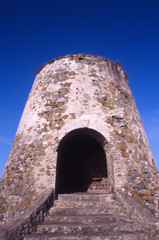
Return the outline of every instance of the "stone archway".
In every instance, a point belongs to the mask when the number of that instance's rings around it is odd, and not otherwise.
[[[57,165],[56,180],[56,184],[55,188],[56,190],[56,194],[64,193],[83,192],[106,192],[107,188],[108,180],[108,174],[106,154],[103,147],[107,142],[105,138],[98,132],[92,129],[85,128],[81,128],[72,131],[63,138],[59,144],[58,150]]]

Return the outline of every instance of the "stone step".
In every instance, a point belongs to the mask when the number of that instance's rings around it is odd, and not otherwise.
[[[33,233],[25,237],[24,240],[148,240],[153,239],[150,234],[144,231],[138,231],[134,232],[128,231],[120,231],[122,232],[118,232],[112,233],[113,232],[101,233],[97,233],[91,234],[91,233],[79,235],[79,234],[71,234],[64,235],[58,234],[54,234],[48,233],[50,234],[44,233]]]
[[[114,199],[114,194],[100,194],[84,193],[74,193],[72,194],[62,194],[58,195],[58,200],[71,201],[91,201],[89,200],[96,201],[105,201]]]
[[[49,215],[45,217],[45,221],[40,225],[36,226],[36,232],[33,232],[25,237],[24,240],[115,240],[155,240],[154,236],[152,236],[151,227],[148,225],[141,223],[137,221],[134,222],[128,214],[126,214],[121,205],[114,197],[114,194],[105,194],[83,193],[75,193],[71,194],[61,194],[58,196],[58,200],[54,202],[54,206],[49,210]]]
[[[85,201],[81,200],[72,201],[58,200],[54,202],[54,206],[57,207],[61,207],[65,208],[72,207],[100,207],[109,206],[111,207],[116,204],[115,200],[112,199],[108,201],[108,200],[103,199],[103,201],[92,200],[88,201],[90,200]]]
[[[98,233],[112,232],[129,231],[134,232],[143,230],[143,226],[142,226],[138,223],[124,221],[114,222],[113,222],[108,221],[104,223],[88,224],[71,224],[67,223],[63,224],[54,224],[44,223],[38,226],[37,228],[37,232],[40,233],[47,233],[62,234],[66,235],[67,234],[82,234],[89,233],[93,234]]]
[[[109,207],[110,206],[102,207],[93,207],[89,206],[91,207],[81,208],[83,207],[74,208],[68,207],[70,208],[55,207],[51,208],[49,212],[50,215],[54,214],[55,215],[61,215],[65,216],[70,215],[82,215],[99,214],[114,214],[122,212],[119,206],[115,206]]]
[[[106,221],[123,221],[127,219],[128,219],[125,215],[121,213],[122,214],[99,214],[87,215],[69,216],[70,215],[65,216],[53,215],[48,215],[45,219],[45,223],[52,223],[56,224],[61,223],[81,223],[85,224],[98,223],[102,223]],[[132,220],[128,220],[126,221],[130,221]]]

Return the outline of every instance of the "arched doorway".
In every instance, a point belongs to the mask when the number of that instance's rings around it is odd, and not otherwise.
[[[85,192],[104,192],[107,184],[108,175],[106,156],[103,146],[106,142],[105,138],[101,134],[96,131],[92,129],[84,128],[74,130],[69,133],[63,138],[59,144],[58,151],[57,165],[56,180],[56,195],[62,193]]]

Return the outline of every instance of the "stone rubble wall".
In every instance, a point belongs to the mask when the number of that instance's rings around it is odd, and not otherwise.
[[[154,232],[155,236],[156,235],[155,239],[158,239],[159,231],[159,223],[158,218],[157,218],[149,212],[146,211],[139,203],[135,201],[135,199],[130,196],[124,191],[123,191],[120,189],[116,189],[115,194],[115,199],[121,204],[123,212],[125,212],[127,216],[129,216],[133,221],[137,221],[144,226],[149,225],[150,231]]]
[[[113,188],[125,189],[131,196],[145,208],[153,214],[158,216],[159,194],[158,173],[142,122],[134,101],[128,82],[126,74],[120,65],[105,58],[86,54],[73,54],[52,60],[40,68],[36,77],[21,119],[11,151],[7,161],[0,185],[1,190],[0,205],[0,214],[1,226],[8,224],[14,220],[27,209],[48,186],[55,188],[57,151],[58,146],[63,137],[68,133],[76,129],[85,128],[93,129],[103,135],[107,143],[104,148],[106,152],[107,162],[110,177],[110,181]]]
[[[32,232],[32,228],[36,226],[35,223],[38,224],[42,223],[44,220],[44,218],[47,214],[48,216],[49,209],[53,206],[54,196],[54,190],[50,188],[48,188],[43,192],[33,204],[32,206],[28,207],[29,208],[25,210],[23,214],[8,226],[0,230],[0,239],[3,240],[22,240],[24,237],[26,235]]]

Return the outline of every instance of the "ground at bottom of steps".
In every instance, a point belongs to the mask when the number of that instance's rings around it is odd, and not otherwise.
[[[147,233],[143,231],[129,232],[124,231],[124,232],[115,233],[111,233],[93,234],[85,234],[81,235],[77,234],[71,234],[63,235],[47,233],[48,234],[42,233],[33,233],[24,238],[24,240],[151,240],[156,240],[155,236],[154,238]]]

